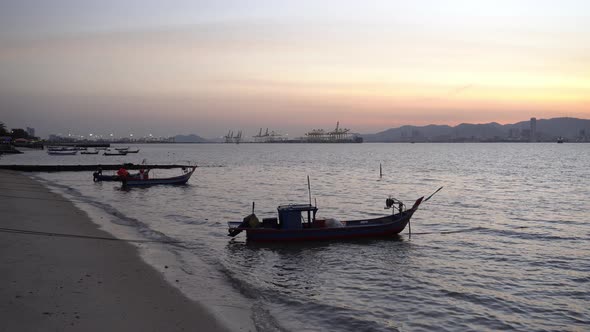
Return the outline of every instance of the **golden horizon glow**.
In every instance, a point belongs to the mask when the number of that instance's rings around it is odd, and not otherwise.
[[[339,120],[349,127],[375,131],[403,124],[454,124],[464,122],[508,122],[525,120],[531,116],[544,117],[574,116],[590,118],[590,50],[585,42],[590,31],[590,18],[572,15],[583,2],[572,2],[569,7],[535,9],[525,15],[527,7],[511,7],[512,2],[503,3],[500,9],[485,7],[494,15],[480,14],[484,8],[449,1],[443,15],[419,14],[420,6],[379,2],[384,10],[394,8],[400,12],[366,14],[350,19],[346,10],[333,15],[318,15],[303,19],[295,15],[284,20],[250,17],[218,18],[212,21],[201,18],[187,18],[184,24],[149,24],[145,26],[85,31],[67,28],[65,32],[27,36],[6,35],[0,51],[0,93],[27,105],[27,109],[42,108],[37,99],[56,109],[63,108],[69,101],[84,99],[115,110],[121,100],[135,100],[138,106],[156,100],[155,107],[124,107],[146,118],[160,119],[159,112],[164,112],[181,126],[188,121],[220,123],[224,120],[231,126],[259,124],[268,128],[292,122],[294,128],[317,127],[314,121],[331,123]],[[98,105],[87,105],[87,109],[75,112],[92,112]],[[552,16],[557,9],[564,11],[563,16]],[[344,2],[348,9],[358,9],[352,3]],[[304,3],[302,9],[316,4]]]

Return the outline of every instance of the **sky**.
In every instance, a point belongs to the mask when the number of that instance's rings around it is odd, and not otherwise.
[[[163,136],[194,133],[204,137],[221,137],[230,130],[242,130],[250,137],[262,127],[295,137],[315,128],[332,129],[338,121],[353,132],[372,133],[403,125],[478,123],[512,123],[533,118],[570,117],[590,118],[590,1],[505,0],[489,1],[466,0],[368,1],[331,0],[185,1],[164,1],[4,0],[0,2],[0,120],[10,128],[34,127],[43,138],[51,134],[99,134]]]

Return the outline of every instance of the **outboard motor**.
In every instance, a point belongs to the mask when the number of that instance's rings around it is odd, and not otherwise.
[[[386,205],[385,209],[392,209],[392,213],[396,213],[395,212],[396,207],[400,213],[403,212],[404,206],[403,202],[390,196],[390,197],[386,199]],[[395,206],[397,203],[397,207]]]
[[[390,197],[386,199],[386,208],[388,209],[392,207],[394,203],[394,199],[393,199]]]
[[[239,226],[238,228],[253,228],[258,227],[260,223],[259,220],[256,215],[252,213],[244,218],[242,222]],[[232,229],[234,230],[230,230],[228,236],[232,236],[233,237],[237,235],[242,232],[243,229]]]
[[[95,182],[99,181],[99,176],[102,175],[102,169],[100,166],[93,174],[93,181]]]

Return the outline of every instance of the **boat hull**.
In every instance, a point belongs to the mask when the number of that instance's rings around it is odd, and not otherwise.
[[[119,176],[115,175],[104,175],[96,173],[94,173],[93,176],[93,180],[94,182],[111,181],[120,181],[120,180]]]
[[[48,155],[58,155],[62,156],[75,155],[77,154],[77,151],[47,151]]]
[[[262,228],[244,228],[248,241],[263,242],[284,242],[319,241],[370,238],[378,238],[387,237],[398,234],[404,230],[411,218],[413,211],[409,211],[402,215],[398,214],[370,220],[359,220],[346,222],[347,225],[340,227],[305,228],[293,230],[289,230]]]
[[[184,178],[180,179],[158,179],[136,180],[129,180],[123,181],[123,185],[128,186],[146,186],[166,184],[171,185],[178,185],[185,184],[188,182],[189,178]]]
[[[182,185],[187,183],[192,175],[196,168],[195,166],[192,170],[187,173],[180,176],[168,178],[163,178],[143,179],[145,180],[140,179],[136,179],[130,178],[122,180],[123,186],[141,186],[164,185]]]

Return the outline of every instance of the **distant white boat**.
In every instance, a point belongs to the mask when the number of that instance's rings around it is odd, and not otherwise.
[[[118,150],[105,150],[105,153],[104,151],[103,155],[108,156],[123,156],[127,154],[127,151],[123,150],[124,151]]]
[[[77,153],[77,151],[75,150],[49,150],[46,152],[50,155],[76,155]]]
[[[71,151],[75,150],[74,148],[65,146],[48,146],[47,149],[49,151]]]

